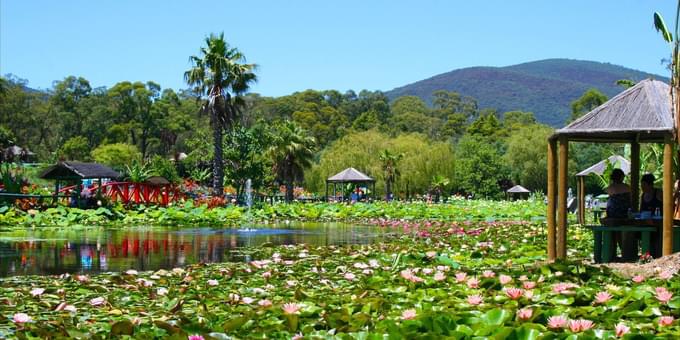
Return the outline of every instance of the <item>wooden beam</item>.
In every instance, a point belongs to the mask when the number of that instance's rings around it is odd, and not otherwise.
[[[557,238],[556,242],[557,256],[558,259],[566,259],[567,237],[567,195],[568,185],[567,181],[568,161],[568,140],[562,136],[559,141],[559,165],[558,178],[557,223]]]
[[[631,142],[631,152],[630,175],[630,182],[632,201],[632,211],[639,211],[640,193],[640,144],[636,141]]]
[[[662,246],[662,256],[671,255],[673,244],[672,240],[673,209],[674,202],[673,197],[673,141],[670,136],[665,140],[664,151],[663,176],[663,215]]]
[[[578,210],[579,224],[585,225],[585,219],[586,215],[585,208],[585,176],[579,176],[577,185],[578,197]]]
[[[548,257],[549,261],[554,261],[556,258],[556,199],[557,184],[556,186],[557,159],[556,140],[549,140],[548,146],[547,163],[548,171],[547,196],[548,200],[547,217]]]

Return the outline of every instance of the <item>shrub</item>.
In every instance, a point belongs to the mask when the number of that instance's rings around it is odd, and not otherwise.
[[[83,136],[76,136],[67,140],[58,151],[59,154],[59,158],[66,160],[70,160],[87,161],[91,160],[89,152],[90,147],[87,138]]]

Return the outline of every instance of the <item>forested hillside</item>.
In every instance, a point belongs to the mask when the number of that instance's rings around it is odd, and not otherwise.
[[[610,98],[622,91],[622,87],[616,85],[617,80],[626,79],[637,81],[650,77],[667,81],[668,78],[606,63],[564,59],[550,59],[503,67],[476,67],[460,69],[442,74],[388,91],[386,95],[392,100],[405,95],[417,96],[429,103],[433,101],[432,92],[439,90],[454,91],[462,95],[474,97],[478,102],[480,108],[494,108],[500,111],[509,111],[516,110],[533,112],[539,122],[555,127],[562,126],[570,115],[570,103],[578,98],[588,89],[595,88],[602,92]]]

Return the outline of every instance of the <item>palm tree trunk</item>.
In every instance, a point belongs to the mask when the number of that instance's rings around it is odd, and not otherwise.
[[[223,162],[223,148],[222,144],[223,138],[223,129],[216,112],[212,111],[211,118],[213,125],[213,142],[214,146],[213,169],[213,195],[219,196],[223,196],[223,179],[224,175]]]
[[[391,181],[389,180],[387,181],[386,182],[386,195],[385,199],[388,203],[390,201],[391,191]]]
[[[288,203],[292,202],[293,198],[294,189],[292,181],[287,181],[286,186],[286,202]]]

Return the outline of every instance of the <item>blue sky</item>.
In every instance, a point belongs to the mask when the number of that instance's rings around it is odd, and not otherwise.
[[[259,81],[252,90],[273,97],[307,89],[368,90],[387,90],[454,69],[473,66],[503,66],[548,58],[567,58],[608,62],[657,74],[668,75],[660,60],[669,56],[670,49],[653,28],[652,12],[661,11],[670,26],[674,21],[675,1],[665,0],[481,1],[400,1],[396,0],[354,1],[56,1],[1,0],[0,5],[0,74],[11,73],[28,80],[31,87],[50,88],[53,81],[71,75],[83,76],[95,87],[112,85],[119,81],[155,81],[165,88],[184,89],[182,74],[190,67],[188,56],[196,54],[209,32],[224,32],[228,41],[242,51],[250,62],[257,63]]]

